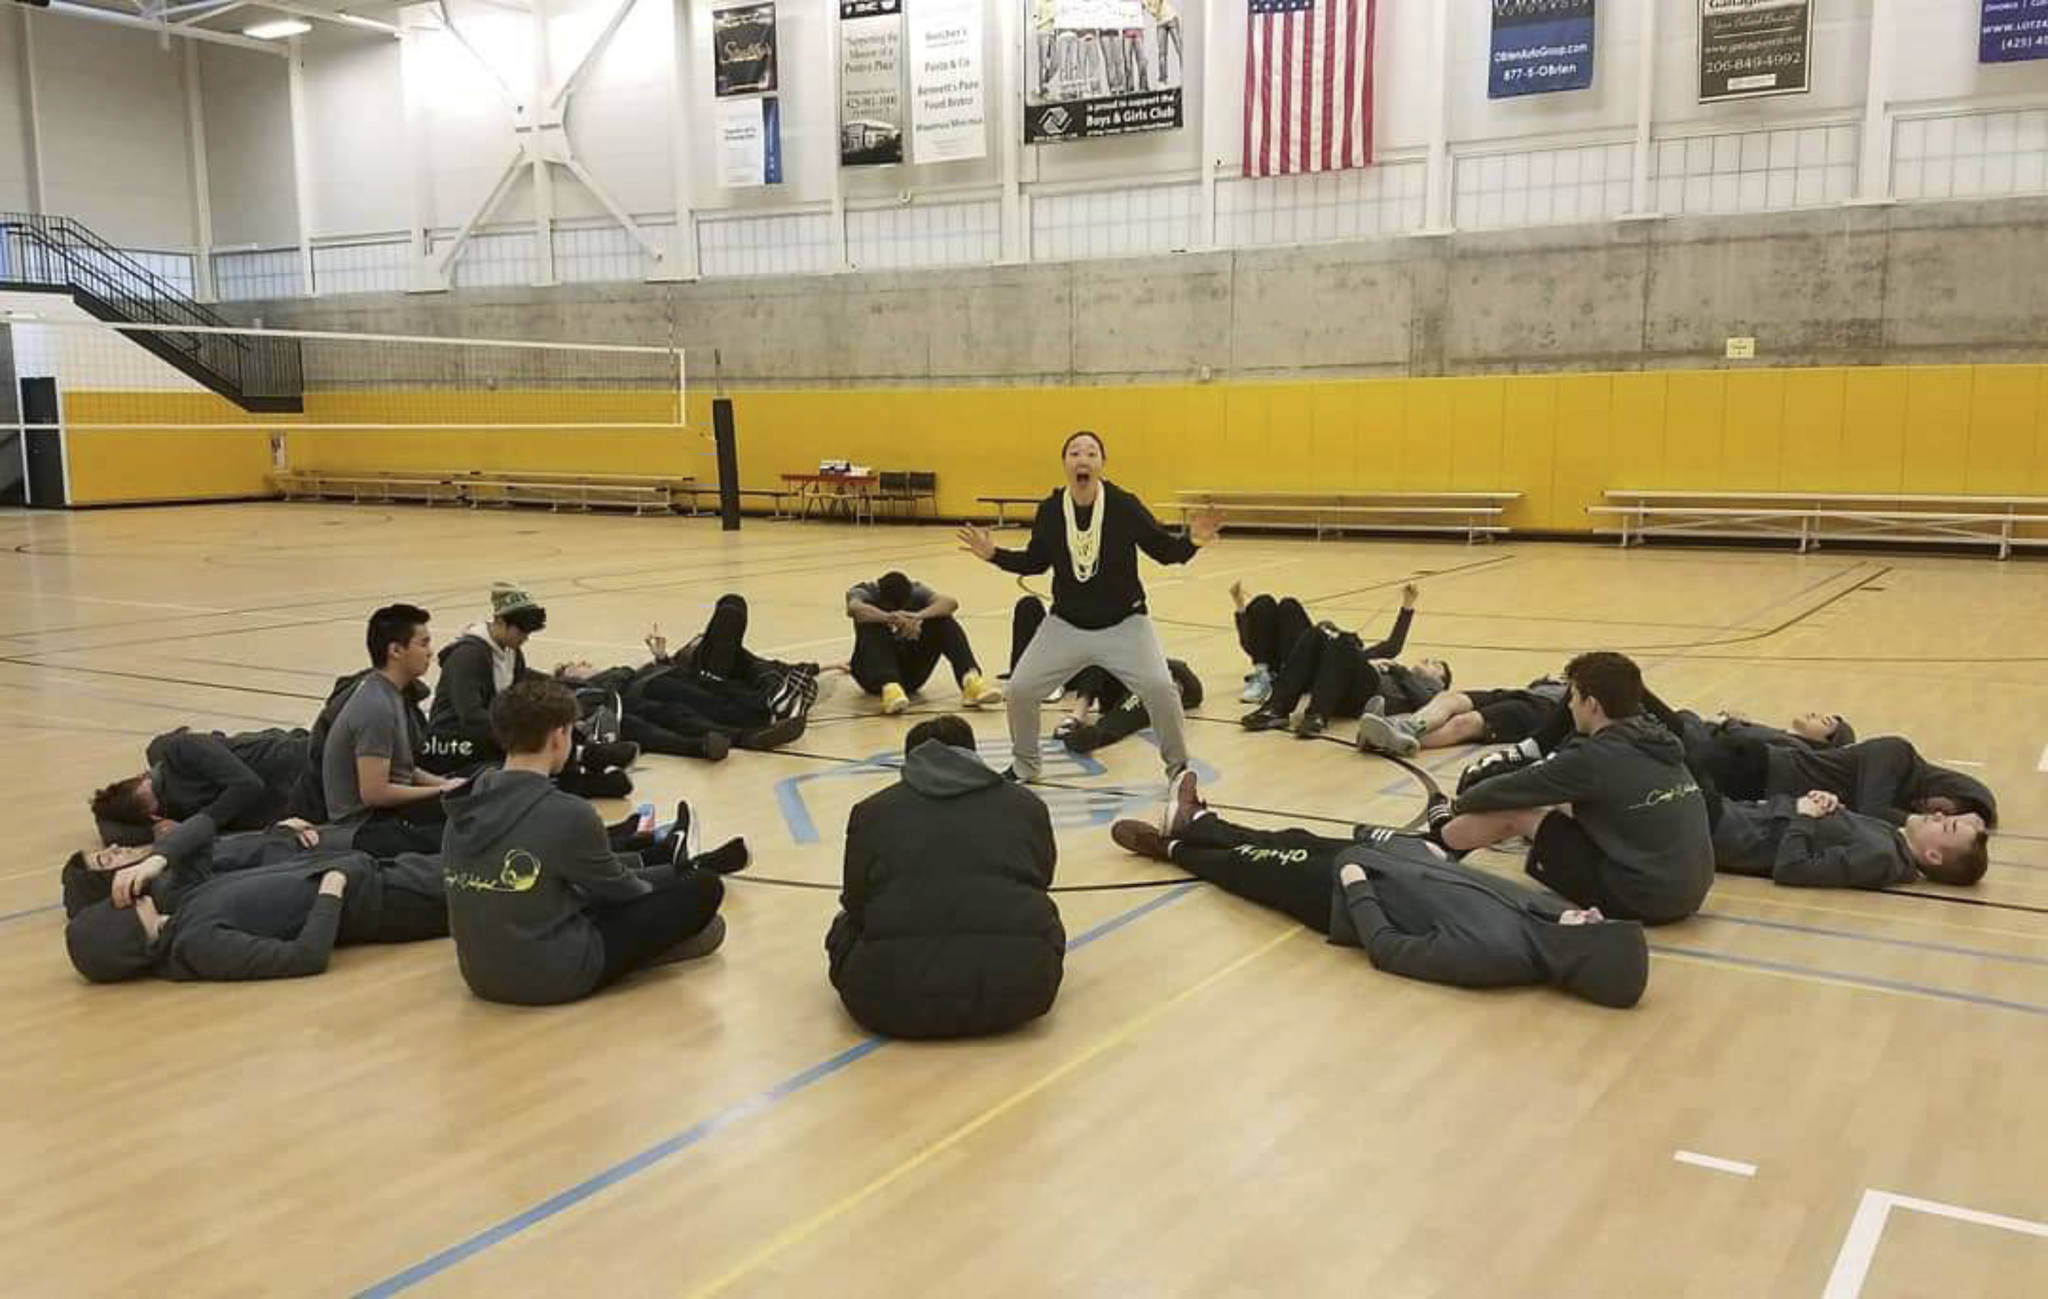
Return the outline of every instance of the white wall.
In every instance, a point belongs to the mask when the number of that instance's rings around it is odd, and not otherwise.
[[[44,13],[34,15],[39,117],[44,153],[46,198],[50,213],[74,216],[114,243],[139,247],[190,248],[194,239],[194,204],[188,148],[183,49],[174,41],[166,51],[150,33]]]
[[[213,44],[198,46],[212,222],[216,247],[267,246],[297,241],[296,204],[292,178],[292,144],[285,59]]]
[[[1490,7],[1482,0],[1380,0],[1375,141],[1382,165],[1355,175],[1251,182],[1237,178],[1245,20],[1243,0],[1180,0],[1188,75],[1182,131],[1026,149],[1010,139],[1005,36],[1023,33],[1028,0],[983,0],[989,120],[986,157],[961,163],[843,171],[836,166],[835,5],[831,0],[782,0],[778,7],[785,184],[734,191],[717,185],[709,63],[711,0],[635,0],[570,105],[565,128],[577,155],[624,209],[666,241],[675,222],[677,154],[689,171],[689,218],[673,237],[694,242],[708,274],[830,269],[840,264],[832,203],[843,200],[848,262],[865,266],[973,263],[999,256],[1005,155],[1014,152],[1028,210],[1024,257],[1092,256],[1193,247],[1206,227],[1223,246],[1382,235],[1421,227],[1426,153],[1439,99],[1449,131],[1448,220],[1468,228],[1614,217],[1631,204],[1640,60],[1654,58],[1651,206],[1667,211],[1755,211],[1842,201],[1856,181],[1874,0],[1815,0],[1812,93],[1718,105],[1697,103],[1697,0],[1606,0],[1600,8],[1594,85],[1585,91],[1494,101],[1485,96]],[[426,29],[407,41],[323,24],[305,40],[310,229],[338,291],[408,284],[406,232],[415,219],[442,240],[476,210],[514,152],[512,99],[531,96],[536,33],[529,15],[491,0],[450,0],[451,12],[483,64],[448,32]],[[77,215],[122,243],[183,249],[194,238],[179,54],[163,52],[150,34],[35,13],[49,210]],[[2048,108],[2048,63],[1983,67],[1976,64],[1976,0],[1887,0],[1897,28],[1881,82],[1899,116],[1897,146],[1907,198],[2033,191],[2036,109]],[[289,247],[297,230],[283,59],[208,46],[200,64],[216,243]],[[565,278],[597,278],[652,269],[577,183],[556,172],[556,257]],[[461,283],[528,283],[533,262],[531,182],[522,173],[457,276]],[[0,206],[26,207],[28,163],[17,14],[0,18]],[[614,12],[618,0],[542,0],[552,76],[567,76]],[[672,81],[678,11],[687,15],[687,126],[673,138]],[[288,281],[291,266],[247,257],[222,274],[252,286]],[[1439,61],[1430,29],[1446,4],[1448,47]],[[1643,39],[1654,9],[1654,50]]]

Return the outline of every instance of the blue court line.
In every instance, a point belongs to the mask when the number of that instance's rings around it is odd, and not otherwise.
[[[1874,935],[1818,926],[1732,915],[1713,911],[1702,910],[1696,913],[1699,917],[1733,924],[1836,938],[1844,940],[1969,956],[2028,965],[2048,966],[2048,958],[2008,953],[1968,946]]]
[[[526,1210],[357,1293],[356,1299],[380,1299],[400,1293],[566,1210],[842,1070],[890,1043],[890,1039],[870,1036],[826,1060],[805,1069],[609,1167]],[[1107,920],[1068,941],[1067,952],[1073,952],[1185,896],[1201,886],[1199,881],[1192,880]]]
[[[1819,977],[1839,983],[1886,990],[1906,992],[1935,998],[2048,1017],[2048,1005],[2010,1000],[1905,981],[1855,974],[1796,964],[1735,955],[1726,953],[1652,943],[1647,946],[1654,953],[1674,955],[1776,972]]]
[[[0,914],[0,923],[4,923],[14,920],[45,913],[62,908],[63,903],[60,901],[26,909]]]

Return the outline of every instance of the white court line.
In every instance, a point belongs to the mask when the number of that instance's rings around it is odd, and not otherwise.
[[[2048,746],[2044,746],[2037,770],[2044,772],[2048,772]]]
[[[1939,758],[1935,760],[1939,765],[1957,767],[1983,768],[1987,765],[1983,762],[1949,758]]]
[[[225,614],[236,611],[224,609],[169,603],[160,603],[92,597],[58,592],[35,592],[5,591],[0,594],[34,599],[164,610],[172,610],[206,614]]]
[[[1822,1299],[1859,1299],[1892,1207],[2048,1239],[2048,1223],[2035,1222],[1866,1188],[1823,1292]]]
[[[1754,1177],[1757,1171],[1756,1164],[1720,1158],[1679,1149],[1674,1155],[1675,1161],[1700,1167],[1746,1177]]]

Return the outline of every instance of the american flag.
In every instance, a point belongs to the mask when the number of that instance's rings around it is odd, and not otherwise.
[[[1248,177],[1302,173],[1368,166],[1372,159],[1372,68],[1377,0],[1250,0],[1245,65],[1242,174]]]

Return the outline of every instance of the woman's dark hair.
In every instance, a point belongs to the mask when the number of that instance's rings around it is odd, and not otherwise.
[[[1106,462],[1107,456],[1106,446],[1100,435],[1093,431],[1084,429],[1076,431],[1069,435],[1063,444],[1061,454],[1062,459],[1075,440],[1085,437],[1095,441],[1102,457]]]

